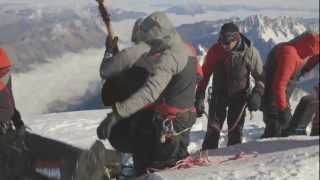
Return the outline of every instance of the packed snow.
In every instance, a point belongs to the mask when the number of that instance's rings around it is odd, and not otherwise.
[[[210,166],[200,167],[176,171],[164,171],[142,177],[142,179],[157,180],[183,180],[188,179],[197,180],[205,180],[203,179],[214,180],[244,179],[251,180],[256,179],[293,180],[319,180],[319,137],[301,136],[296,136],[285,138],[275,138],[264,140],[258,139],[262,135],[264,128],[261,111],[253,114],[253,120],[248,113],[243,132],[243,144],[229,147],[226,147],[227,135],[222,133],[220,144],[221,149],[209,151]],[[87,150],[96,139],[96,128],[110,110],[104,108],[103,110],[83,111],[41,115],[25,116],[24,120],[34,133],[47,137],[59,140]],[[196,155],[201,147],[206,128],[206,117],[199,118],[192,129],[191,135],[191,142],[189,146],[189,151]],[[245,160],[231,160],[229,159],[242,152],[252,156]],[[106,148],[112,149],[108,141],[104,141]]]
[[[101,83],[98,73],[98,69],[104,50],[91,48],[81,52],[64,54],[55,59],[49,59],[48,63],[35,66],[30,72],[13,75],[13,89],[18,109],[21,110],[23,118],[31,132],[67,143],[87,150],[96,139],[96,128],[110,110],[108,109],[48,114],[38,114],[50,112],[52,106],[64,108],[76,104],[88,95],[88,89],[92,91],[99,91]],[[209,151],[210,165],[177,171],[165,171],[149,175],[141,179],[158,180],[182,180],[186,179],[199,180],[226,180],[240,179],[253,180],[258,179],[287,180],[319,180],[319,137],[301,136],[294,136],[286,138],[276,138],[261,140],[260,137],[264,130],[264,125],[261,112],[256,112],[251,115],[248,111],[246,121],[243,131],[243,144],[230,147],[226,147],[228,134],[222,133],[220,141],[220,149]],[[203,14],[187,15],[168,14],[176,26],[183,24],[199,22],[205,20],[216,20],[234,16],[243,18],[251,14],[262,13],[269,16],[287,15],[295,17],[318,17],[318,6],[319,2],[314,0],[304,2],[296,0],[292,4],[288,0],[281,2],[281,7],[286,6],[291,8],[281,11],[276,9],[254,10],[239,9],[232,11],[209,11]],[[199,118],[192,129],[188,151],[196,156],[201,147],[206,130],[207,122],[206,117]],[[287,41],[293,37],[290,33],[291,28],[283,30],[278,35],[273,28],[283,27],[282,22],[278,22],[275,27],[266,28],[261,26],[260,37],[266,41],[272,39],[277,42]],[[116,31],[120,38],[122,48],[127,46],[129,41],[132,27],[134,20],[125,20],[113,24]],[[261,2],[250,0],[233,0],[229,2],[219,0],[210,2],[217,5],[238,3],[259,6],[278,7],[280,1]],[[157,10],[169,0],[164,1],[154,1],[143,3],[130,2],[130,7],[135,10],[140,9],[146,12]],[[29,16],[30,20],[40,18],[42,13],[38,0],[27,1],[19,0],[19,2],[28,2],[34,4],[39,4],[35,13]],[[293,96],[292,102],[294,107],[305,92],[297,91]],[[250,158],[244,160],[238,159],[230,160],[241,152],[246,153]],[[114,7],[127,5],[128,0],[112,1]],[[56,25],[55,33],[68,34],[64,28]],[[199,44],[201,55],[200,59],[203,63],[206,49]],[[300,33],[305,29],[299,24],[292,29]],[[75,0],[61,1],[57,4],[74,4]],[[108,141],[104,141],[106,148],[112,148]],[[80,9],[85,1],[75,6]],[[180,3],[185,1],[180,0],[174,3]],[[8,1],[0,0],[1,4]],[[139,2],[147,2],[146,0],[142,0]],[[227,130],[225,125],[223,130]]]

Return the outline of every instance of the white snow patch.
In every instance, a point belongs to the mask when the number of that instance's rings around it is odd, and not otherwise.
[[[285,138],[274,138],[266,140],[261,140],[257,139],[263,130],[263,125],[261,117],[261,113],[256,113],[251,121],[247,120],[244,129],[244,138],[250,142],[225,148],[209,151],[209,158],[212,163],[209,167],[198,167],[177,171],[165,171],[143,177],[136,179],[161,180],[234,180],[253,180],[257,179],[292,180],[319,180],[319,137],[296,136]],[[34,115],[25,117],[26,124],[37,134],[69,143],[75,146],[83,148],[89,148],[96,139],[96,128],[109,110],[96,110],[94,111],[87,111],[52,114],[37,116]],[[200,149],[206,127],[206,118],[199,118],[193,128],[191,135],[191,141],[189,149],[192,153],[196,152]],[[258,153],[257,157],[252,157],[246,160],[233,160],[225,161],[241,152],[250,153],[254,152]],[[110,149],[111,145],[105,140],[105,146]],[[220,164],[218,162],[226,161]]]

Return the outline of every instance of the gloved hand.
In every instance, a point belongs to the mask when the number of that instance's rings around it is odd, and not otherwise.
[[[279,117],[279,121],[281,122],[279,122],[283,129],[286,129],[289,124],[292,117],[291,111],[289,107],[288,107],[282,111],[280,111]]]
[[[13,113],[12,120],[14,125],[16,129],[18,129],[23,126],[24,126],[24,123],[21,117],[21,115],[19,111],[15,108],[14,111],[14,115]],[[26,128],[24,127],[23,127],[24,129]]]
[[[205,112],[205,105],[204,101],[205,97],[205,92],[201,91],[198,92],[198,90],[196,94],[195,106],[197,114],[197,117],[202,117],[202,116]]]
[[[18,128],[16,128],[16,140],[15,142],[18,147],[25,148],[25,140],[27,131],[25,126],[23,125]]]
[[[251,111],[256,111],[260,109],[261,105],[261,96],[258,92],[254,91],[253,91],[250,96],[248,102],[248,110]]]
[[[114,126],[121,118],[119,114],[115,111],[109,113],[105,119],[101,122],[97,129],[97,135],[99,139],[108,139],[110,137],[111,131]]]
[[[24,136],[26,132],[26,127],[24,125],[20,126],[20,127],[16,129],[16,132],[17,136],[21,137],[25,137]]]
[[[113,39],[110,38],[110,36],[107,36],[105,43],[106,50],[105,51],[106,54],[110,54],[111,56],[117,53],[118,53],[119,49],[118,48],[118,37],[116,37]]]

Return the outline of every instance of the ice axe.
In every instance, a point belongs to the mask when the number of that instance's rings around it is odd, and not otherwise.
[[[108,47],[112,50],[112,54],[115,54],[119,52],[118,41],[118,37],[114,35],[114,34],[111,23],[111,17],[107,10],[107,9],[104,5],[104,0],[95,0],[98,2],[98,6],[100,14],[106,26],[106,29],[108,34],[106,42],[107,47]]]

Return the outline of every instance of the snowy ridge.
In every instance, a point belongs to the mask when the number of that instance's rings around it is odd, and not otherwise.
[[[260,14],[253,16],[251,16],[238,23],[239,25],[240,31],[246,33],[250,34],[255,33],[259,35],[261,39],[262,39],[266,42],[271,41],[275,44],[293,39],[293,38],[302,33],[306,30],[306,27],[295,19],[290,17],[286,17],[286,16],[274,18],[269,18]]]

